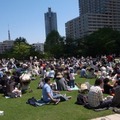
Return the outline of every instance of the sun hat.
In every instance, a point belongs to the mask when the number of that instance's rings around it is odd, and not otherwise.
[[[59,71],[56,76],[56,78],[62,78],[63,76]]]
[[[87,85],[83,83],[82,85],[81,83],[80,90],[83,91],[88,89]]]

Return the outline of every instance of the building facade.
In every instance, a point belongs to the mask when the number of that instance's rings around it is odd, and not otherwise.
[[[14,44],[14,41],[12,40],[6,40],[2,42],[0,42],[0,54],[1,54],[8,50],[12,48]]]
[[[79,14],[80,18],[79,22],[80,22],[78,25],[80,29],[78,32],[80,37],[81,38],[87,35],[89,35],[94,32],[100,28],[106,27],[111,28],[115,30],[116,30],[120,31],[120,0],[79,0]],[[67,32],[66,35],[69,35]],[[66,32],[69,31],[68,29]],[[69,28],[68,26],[67,28]]]
[[[31,45],[35,48],[35,51],[38,51],[44,53],[44,44],[42,43],[35,43]]]
[[[73,39],[77,39],[80,38],[80,34],[79,34],[81,29],[80,28],[80,17],[76,17],[78,18],[75,18],[71,20],[66,23],[65,22],[65,26],[66,36]]]
[[[57,14],[56,13],[51,11],[51,8],[48,8],[48,12],[44,14],[45,20],[45,24],[46,38],[47,36],[51,31],[56,30],[57,32]]]

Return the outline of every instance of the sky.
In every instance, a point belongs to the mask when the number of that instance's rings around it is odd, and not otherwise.
[[[11,40],[15,40],[16,38],[23,37],[26,39],[29,44],[36,43],[44,43],[45,41],[46,36],[45,35],[45,30],[44,13],[48,12],[48,8],[50,7],[52,11],[57,13],[57,21],[58,31],[61,36],[65,36],[65,23],[79,16],[79,13],[78,0],[0,0],[0,42],[3,42],[4,40],[8,40],[8,28],[10,31]]]

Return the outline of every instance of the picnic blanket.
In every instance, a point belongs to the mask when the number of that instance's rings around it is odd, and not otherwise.
[[[79,90],[79,89],[75,84],[75,87],[74,88],[70,88],[70,90]]]
[[[29,98],[26,103],[27,104],[29,104],[35,107],[40,106],[44,106],[42,105],[50,104],[45,102],[41,99],[39,100],[37,100],[33,97],[31,98]]]
[[[47,103],[40,99],[41,100],[37,100],[36,105],[38,106],[42,106],[48,104],[46,105],[51,104],[49,102]]]

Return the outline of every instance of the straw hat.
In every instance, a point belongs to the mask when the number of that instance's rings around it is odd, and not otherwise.
[[[83,91],[88,89],[88,88],[86,84],[81,84],[80,88],[82,92]]]
[[[62,78],[63,76],[59,71],[56,76],[56,78]]]

